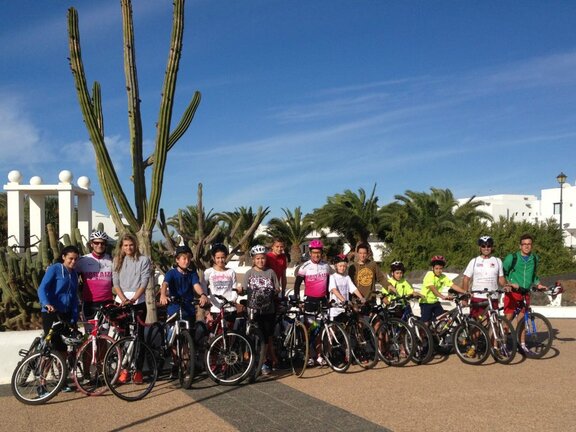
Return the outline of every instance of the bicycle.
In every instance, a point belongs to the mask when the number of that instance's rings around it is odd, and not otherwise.
[[[390,366],[397,367],[401,367],[405,365],[410,361],[414,354],[415,345],[412,331],[408,324],[400,319],[393,316],[398,305],[392,304],[387,306],[381,302],[380,304],[377,303],[372,306],[372,316],[370,320],[370,324],[375,331],[378,345],[378,353],[382,361]]]
[[[117,306],[110,304],[99,309],[94,318],[84,323],[84,328],[87,335],[86,339],[77,351],[72,376],[77,389],[88,396],[97,396],[103,394],[108,388],[104,380],[103,372],[104,358],[107,351],[115,342],[123,331],[121,321],[123,317],[128,317]],[[111,323],[114,337],[109,336]]]
[[[316,337],[320,337],[320,345],[322,356],[331,369],[338,373],[343,373],[347,371],[350,366],[351,355],[350,340],[344,326],[340,323],[330,320],[329,313],[329,309],[333,302],[327,306],[322,305],[314,315],[313,323],[317,323],[317,326],[311,325],[310,343],[314,342]]]
[[[309,346],[308,331],[304,323],[303,302],[296,300],[295,296],[289,296],[287,305],[290,308],[279,314],[277,322],[278,333],[275,339],[275,344],[279,357],[287,363],[289,363],[293,374],[298,377],[302,377],[306,369],[309,356]]]
[[[255,360],[253,363],[252,368],[249,374],[249,382],[254,383],[261,373],[263,365],[266,360],[266,341],[262,332],[259,327],[258,323],[255,319],[256,313],[255,309],[246,306],[247,315],[241,319],[238,328],[238,332],[244,334],[251,344],[253,349]]]
[[[194,375],[196,354],[195,344],[190,332],[190,324],[188,320],[183,318],[182,307],[185,303],[183,299],[171,296],[170,303],[178,306],[178,310],[171,315],[162,323],[158,322],[153,324],[148,330],[146,341],[147,345],[151,347],[155,356],[158,366],[158,372],[163,371],[163,366],[166,360],[172,359],[172,373],[177,375],[181,387],[188,390],[191,386]],[[191,302],[196,305],[198,301]]]
[[[122,307],[130,314],[129,326],[130,336],[123,337],[110,346],[104,357],[103,374],[105,383],[115,396],[130,402],[139,400],[146,396],[155,385],[158,375],[157,363],[152,350],[142,339],[140,335],[140,326],[145,326],[145,324],[135,311],[134,306],[130,303]]]
[[[478,365],[483,363],[491,353],[488,333],[484,327],[469,316],[470,310],[470,306],[462,306],[462,301],[469,298],[470,294],[462,294],[458,293],[453,290],[449,290],[449,293],[454,296],[455,308],[442,314],[435,320],[431,322],[430,329],[435,339],[435,348],[439,353],[448,355],[453,349],[462,362],[473,365]]]
[[[491,299],[489,297],[488,300],[473,304],[475,307],[486,308],[477,319],[488,331],[491,343],[491,354],[495,361],[502,364],[510,364],[515,357],[517,350],[517,336],[513,326],[510,320],[503,316],[499,315],[500,308],[495,308]],[[472,290],[472,293],[490,294],[490,290],[486,288],[481,290]],[[494,292],[501,294],[505,292],[503,289],[498,289]]]
[[[217,317],[212,321],[207,323],[208,330],[211,334],[205,354],[204,362],[207,374],[215,383],[225,385],[233,385],[241,383],[253,369],[255,358],[254,350],[252,344],[243,334],[230,330],[228,322],[232,322],[236,315],[236,304],[222,296],[213,294],[213,296],[223,303],[219,304],[220,310]],[[227,311],[231,308],[235,308],[233,312]]]
[[[349,337],[352,357],[357,365],[365,369],[371,369],[377,364],[379,357],[377,337],[373,329],[368,320],[365,316],[367,311],[363,306],[349,302],[343,303],[344,313],[339,315],[336,319],[344,323],[345,329]],[[365,314],[361,314],[363,307]]]
[[[69,369],[68,359],[60,352],[53,350],[51,342],[54,337],[60,337],[69,348],[69,352],[73,352],[73,348],[82,342],[82,338],[75,334],[71,334],[68,324],[59,319],[53,323],[47,335],[33,342],[31,350],[20,350],[19,354],[25,358],[17,364],[11,378],[11,390],[15,397],[22,403],[32,405],[38,405],[46,403],[58,394],[65,385]]]
[[[516,326],[516,331],[519,345],[523,343],[522,339],[524,339],[525,345],[527,351],[520,350],[522,354],[531,358],[539,359],[546,355],[552,346],[553,340],[553,335],[552,326],[550,322],[546,317],[539,313],[533,312],[529,302],[529,295],[530,291],[539,291],[532,287],[530,290],[525,292],[519,291],[522,295],[522,300],[519,301],[517,306],[510,321],[515,322],[521,313],[523,316]],[[550,287],[547,291],[551,291]]]
[[[419,298],[411,294],[407,296],[394,296],[389,308],[392,312],[398,308],[399,312],[398,315],[402,321],[406,322],[413,334],[414,349],[410,359],[417,364],[425,364],[430,361],[434,354],[434,341],[433,336],[429,328],[413,314],[409,301]]]

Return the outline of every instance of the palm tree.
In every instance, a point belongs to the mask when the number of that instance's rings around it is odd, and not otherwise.
[[[231,245],[236,245],[229,255],[236,254],[240,256],[239,265],[244,265],[246,264],[250,248],[253,245],[257,229],[265,218],[270,213],[269,207],[263,208],[260,206],[256,212],[250,207],[240,207],[231,212],[226,212],[218,213],[216,216],[223,225],[223,230],[227,243]]]
[[[328,228],[344,237],[353,249],[357,243],[368,243],[370,235],[375,235],[381,239],[385,234],[377,205],[378,199],[375,195],[376,183],[370,195],[367,195],[364,189],[360,188],[357,194],[347,189],[343,194],[337,194],[328,198],[326,204],[322,207],[314,210],[313,217],[317,227],[324,228]]]
[[[301,252],[300,245],[305,242],[307,236],[314,231],[314,224],[308,215],[302,216],[301,207],[296,207],[293,213],[291,210],[284,208],[282,210],[285,216],[284,218],[272,218],[268,223],[267,233],[270,237],[282,239],[290,249],[290,266],[296,265],[299,261]]]

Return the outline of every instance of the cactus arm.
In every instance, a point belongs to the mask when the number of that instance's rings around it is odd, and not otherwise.
[[[132,174],[137,220],[141,223],[143,219],[144,209],[146,201],[146,185],[144,173],[144,165],[142,161],[142,142],[143,138],[140,105],[140,99],[135,56],[135,46],[134,39],[133,18],[131,2],[127,0],[121,0],[124,45],[123,43],[124,55],[124,69],[128,107],[128,119],[130,135],[130,145],[132,160]]]
[[[176,85],[177,74],[181,55],[184,23],[184,0],[175,0],[174,5],[173,22],[170,49],[166,70],[162,93],[157,129],[156,142],[154,156],[155,162],[153,166],[150,196],[144,220],[143,228],[147,231],[151,231],[155,224],[157,217],[161,195],[168,148],[168,144],[170,125]]]
[[[201,99],[201,92],[196,91],[192,100],[185,111],[178,125],[170,135],[168,145],[168,150],[169,152],[177,142],[184,134],[190,125],[193,120],[196,111],[200,103]],[[154,155],[150,155],[145,159],[144,164],[145,168],[153,165],[154,161]]]
[[[99,85],[94,85],[94,96],[92,100],[88,91],[81,54],[80,40],[78,24],[78,14],[74,8],[69,8],[68,14],[69,49],[70,53],[70,66],[76,85],[77,94],[83,117],[93,145],[100,168],[98,171],[99,181],[103,188],[110,188],[124,215],[130,224],[136,225],[136,219],[120,184],[104,141],[103,125],[101,113],[95,114],[94,99],[99,105],[100,95]],[[107,205],[110,211],[115,205],[115,201],[107,201]]]

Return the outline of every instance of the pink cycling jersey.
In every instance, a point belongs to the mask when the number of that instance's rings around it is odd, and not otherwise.
[[[331,269],[329,265],[323,261],[314,264],[312,261],[307,261],[298,269],[298,276],[300,276],[304,279],[305,289],[304,294],[307,296],[319,298],[327,295],[328,282],[331,271]]]
[[[112,258],[108,255],[104,255],[100,258],[92,253],[83,256],[78,260],[75,269],[82,277],[84,284],[82,297],[84,302],[99,302],[112,301],[113,297],[112,292]]]

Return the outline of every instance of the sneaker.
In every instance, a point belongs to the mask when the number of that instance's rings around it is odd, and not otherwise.
[[[61,391],[64,393],[70,393],[75,391],[75,389],[69,385],[65,385],[62,389]]]
[[[520,349],[521,353],[522,353],[526,356],[531,356],[533,355],[529,348],[524,344],[521,344]]]
[[[261,369],[262,375],[270,375],[271,371],[271,369],[268,365],[264,364]]]
[[[171,369],[170,378],[170,380],[174,380],[179,378],[179,366],[177,365],[173,365]]]
[[[134,384],[143,384],[143,375],[141,371],[136,371],[133,375],[132,380]]]
[[[315,365],[315,360],[313,358],[309,358],[307,364],[308,367],[314,367]]]
[[[38,395],[38,397],[42,397],[49,393],[48,392],[48,391],[44,385],[39,385],[36,390]]]
[[[319,355],[316,360],[316,363],[320,366],[325,366],[327,365],[326,361],[323,357]]]
[[[123,384],[127,383],[129,380],[129,373],[127,369],[122,369],[117,381],[119,382],[117,383]]]
[[[476,351],[474,347],[470,347],[467,351],[466,354],[468,358],[475,358],[476,356]]]

